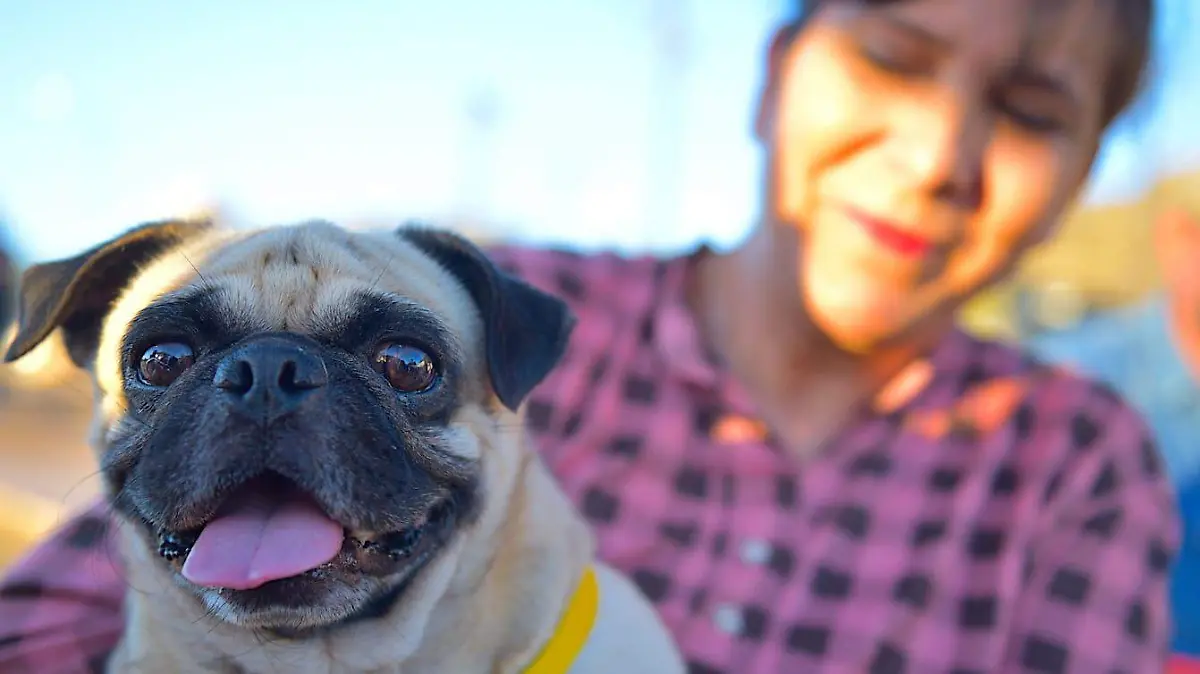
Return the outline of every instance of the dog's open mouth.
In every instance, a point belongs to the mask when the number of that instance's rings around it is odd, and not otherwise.
[[[318,578],[337,567],[365,572],[400,573],[407,562],[420,563],[450,536],[458,517],[454,498],[445,498],[431,508],[421,522],[402,530],[376,534],[349,531],[326,513],[311,496],[287,480],[269,476],[254,479],[241,486],[224,501],[214,517],[201,528],[185,532],[159,531],[159,555],[180,566],[181,576],[197,586],[226,590],[254,590],[272,582],[304,576]]]

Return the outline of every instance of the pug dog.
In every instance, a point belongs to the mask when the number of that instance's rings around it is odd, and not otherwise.
[[[93,377],[97,399],[93,438],[129,586],[125,602],[126,631],[108,663],[108,672],[471,674],[478,673],[671,674],[685,671],[678,651],[651,606],[626,578],[595,559],[591,532],[530,447],[521,419],[522,400],[557,364],[575,320],[563,302],[500,271],[478,248],[455,234],[414,224],[382,232],[352,232],[322,221],[250,231],[226,229],[204,219],[146,223],[74,257],[32,266],[22,275],[17,332],[4,359],[17,360],[58,329],[71,359]]]

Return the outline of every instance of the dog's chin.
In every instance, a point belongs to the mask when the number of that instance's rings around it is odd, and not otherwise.
[[[232,589],[197,585],[184,577],[182,569],[198,532],[158,534],[156,553],[164,558],[171,567],[178,585],[195,596],[212,616],[226,623],[287,638],[302,638],[346,624],[384,615],[398,602],[424,569],[434,563],[451,543],[461,524],[463,506],[459,497],[451,496],[440,501],[429,510],[421,526],[383,533],[345,530],[341,549],[333,559],[299,575],[270,581],[251,589]]]

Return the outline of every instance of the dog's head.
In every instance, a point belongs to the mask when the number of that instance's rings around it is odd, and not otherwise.
[[[563,303],[501,272],[474,246],[454,234],[409,225],[394,232],[352,233],[323,222],[248,232],[222,231],[208,222],[172,221],[144,225],[75,257],[31,267],[21,280],[19,328],[5,360],[17,359],[59,328],[72,360],[92,373],[99,391],[97,449],[111,504],[137,535],[144,563],[158,565],[212,613],[234,624],[298,634],[388,609],[425,567],[441,558],[475,521],[489,497],[489,478],[520,461],[512,416],[531,389],[552,369],[564,349],[573,320]]]

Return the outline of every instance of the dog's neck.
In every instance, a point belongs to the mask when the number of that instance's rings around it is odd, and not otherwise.
[[[351,622],[319,636],[299,641],[273,640],[213,619],[195,600],[174,586],[171,577],[140,541],[130,540],[122,547],[133,557],[127,561],[131,590],[127,596],[127,625],[125,637],[109,665],[112,672],[215,672],[238,674],[281,671],[296,672],[370,672],[380,674],[428,674],[451,671],[519,674],[534,660],[554,634],[560,618],[594,552],[592,537],[539,460],[522,461],[511,494],[500,506],[484,512],[472,533],[453,545],[495,552],[491,555],[450,550],[428,567],[392,610],[382,617]]]

